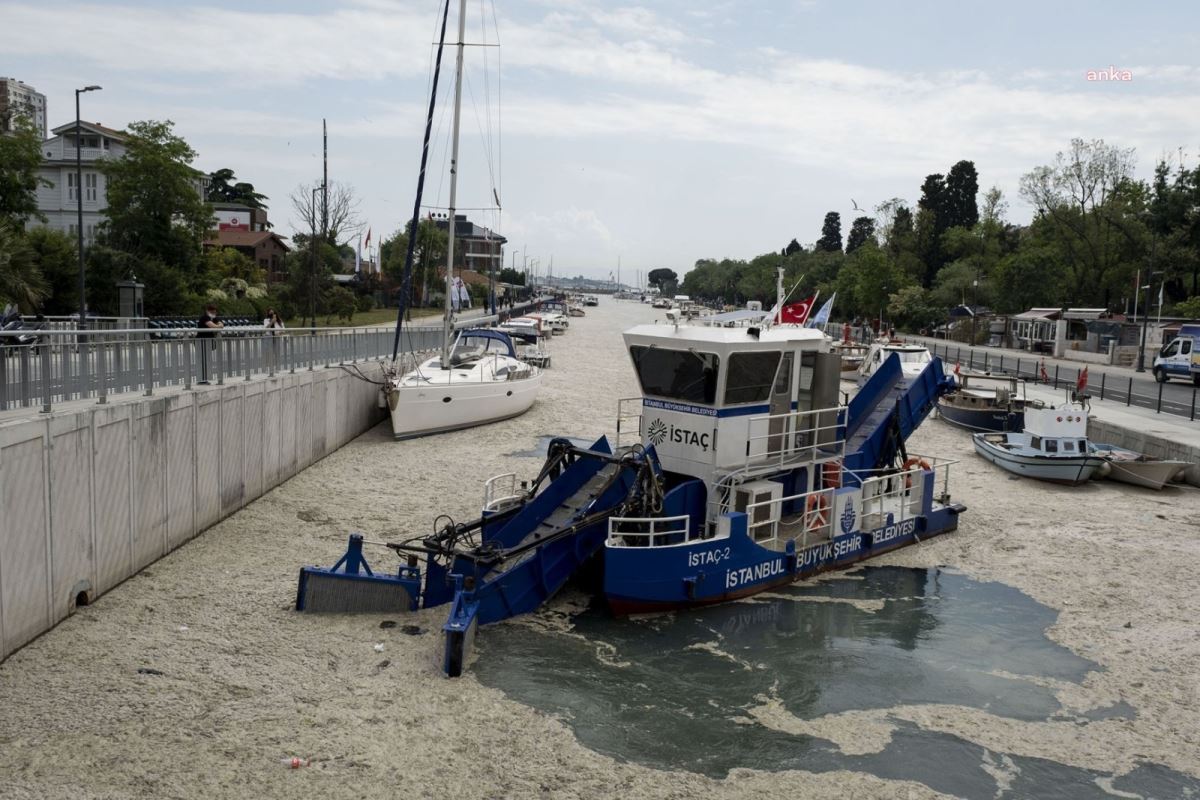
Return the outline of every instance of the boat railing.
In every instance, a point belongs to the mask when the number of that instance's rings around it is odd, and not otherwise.
[[[506,473],[494,476],[488,479],[484,486],[483,511],[487,513],[500,512],[520,502],[523,496],[517,489],[517,478],[516,473]]]
[[[618,399],[615,442],[618,449],[624,446],[642,444],[641,428],[643,400],[640,396]]]
[[[841,459],[845,450],[845,428],[838,420],[845,417],[846,405],[829,408],[759,416],[749,418],[742,469],[748,472],[781,469],[796,465]]]
[[[692,530],[689,514],[666,517],[609,517],[608,522],[609,529],[607,547],[664,547],[686,544],[700,537],[700,532]]]

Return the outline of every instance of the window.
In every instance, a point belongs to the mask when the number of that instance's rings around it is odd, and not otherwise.
[[[1051,439],[1049,440],[1045,440],[1045,452],[1050,453],[1058,453],[1058,441]]]
[[[96,200],[97,176],[95,173],[86,173],[84,176],[85,200],[92,201]]]
[[[76,200],[76,175],[73,173],[68,173],[68,200]]]
[[[629,350],[644,394],[693,403],[711,404],[715,402],[719,360],[716,354],[684,350],[674,350],[634,344]]]
[[[1086,440],[1082,439],[1078,440],[1079,452],[1082,453],[1087,453],[1089,449]]]
[[[1191,352],[1192,344],[1192,339],[1186,339],[1182,341],[1180,351],[1180,355],[1186,355]]]
[[[1041,438],[1037,436],[1031,436],[1031,446],[1033,449],[1040,450],[1042,447]]]
[[[747,353],[734,353],[729,357],[724,400],[726,404],[765,402],[769,397],[778,369],[781,354],[777,352],[751,352]]]
[[[1163,348],[1160,354],[1163,357],[1168,357],[1176,355],[1179,351],[1180,341],[1177,339]]]
[[[1074,452],[1075,449],[1074,442],[1070,441],[1063,441],[1063,448],[1064,452]]]

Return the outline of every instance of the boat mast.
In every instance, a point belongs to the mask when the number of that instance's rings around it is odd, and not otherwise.
[[[457,53],[455,79],[455,98],[452,131],[452,149],[450,167],[449,210],[449,221],[447,253],[444,332],[441,365],[442,369],[450,369],[450,343],[452,306],[454,247],[456,231],[456,200],[462,89],[462,79],[465,42],[465,22],[466,0],[460,0],[459,7]]]

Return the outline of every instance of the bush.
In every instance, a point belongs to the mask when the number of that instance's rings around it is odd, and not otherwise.
[[[370,295],[363,294],[359,296],[357,300],[357,310],[363,313],[371,311],[375,308],[374,298]]]

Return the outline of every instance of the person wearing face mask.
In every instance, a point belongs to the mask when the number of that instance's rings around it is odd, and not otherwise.
[[[197,383],[201,385],[209,385],[209,364],[210,352],[216,348],[216,341],[217,331],[225,326],[218,316],[217,308],[214,304],[209,304],[197,322],[197,339],[211,341],[199,343],[197,347],[198,354],[200,379]]]

